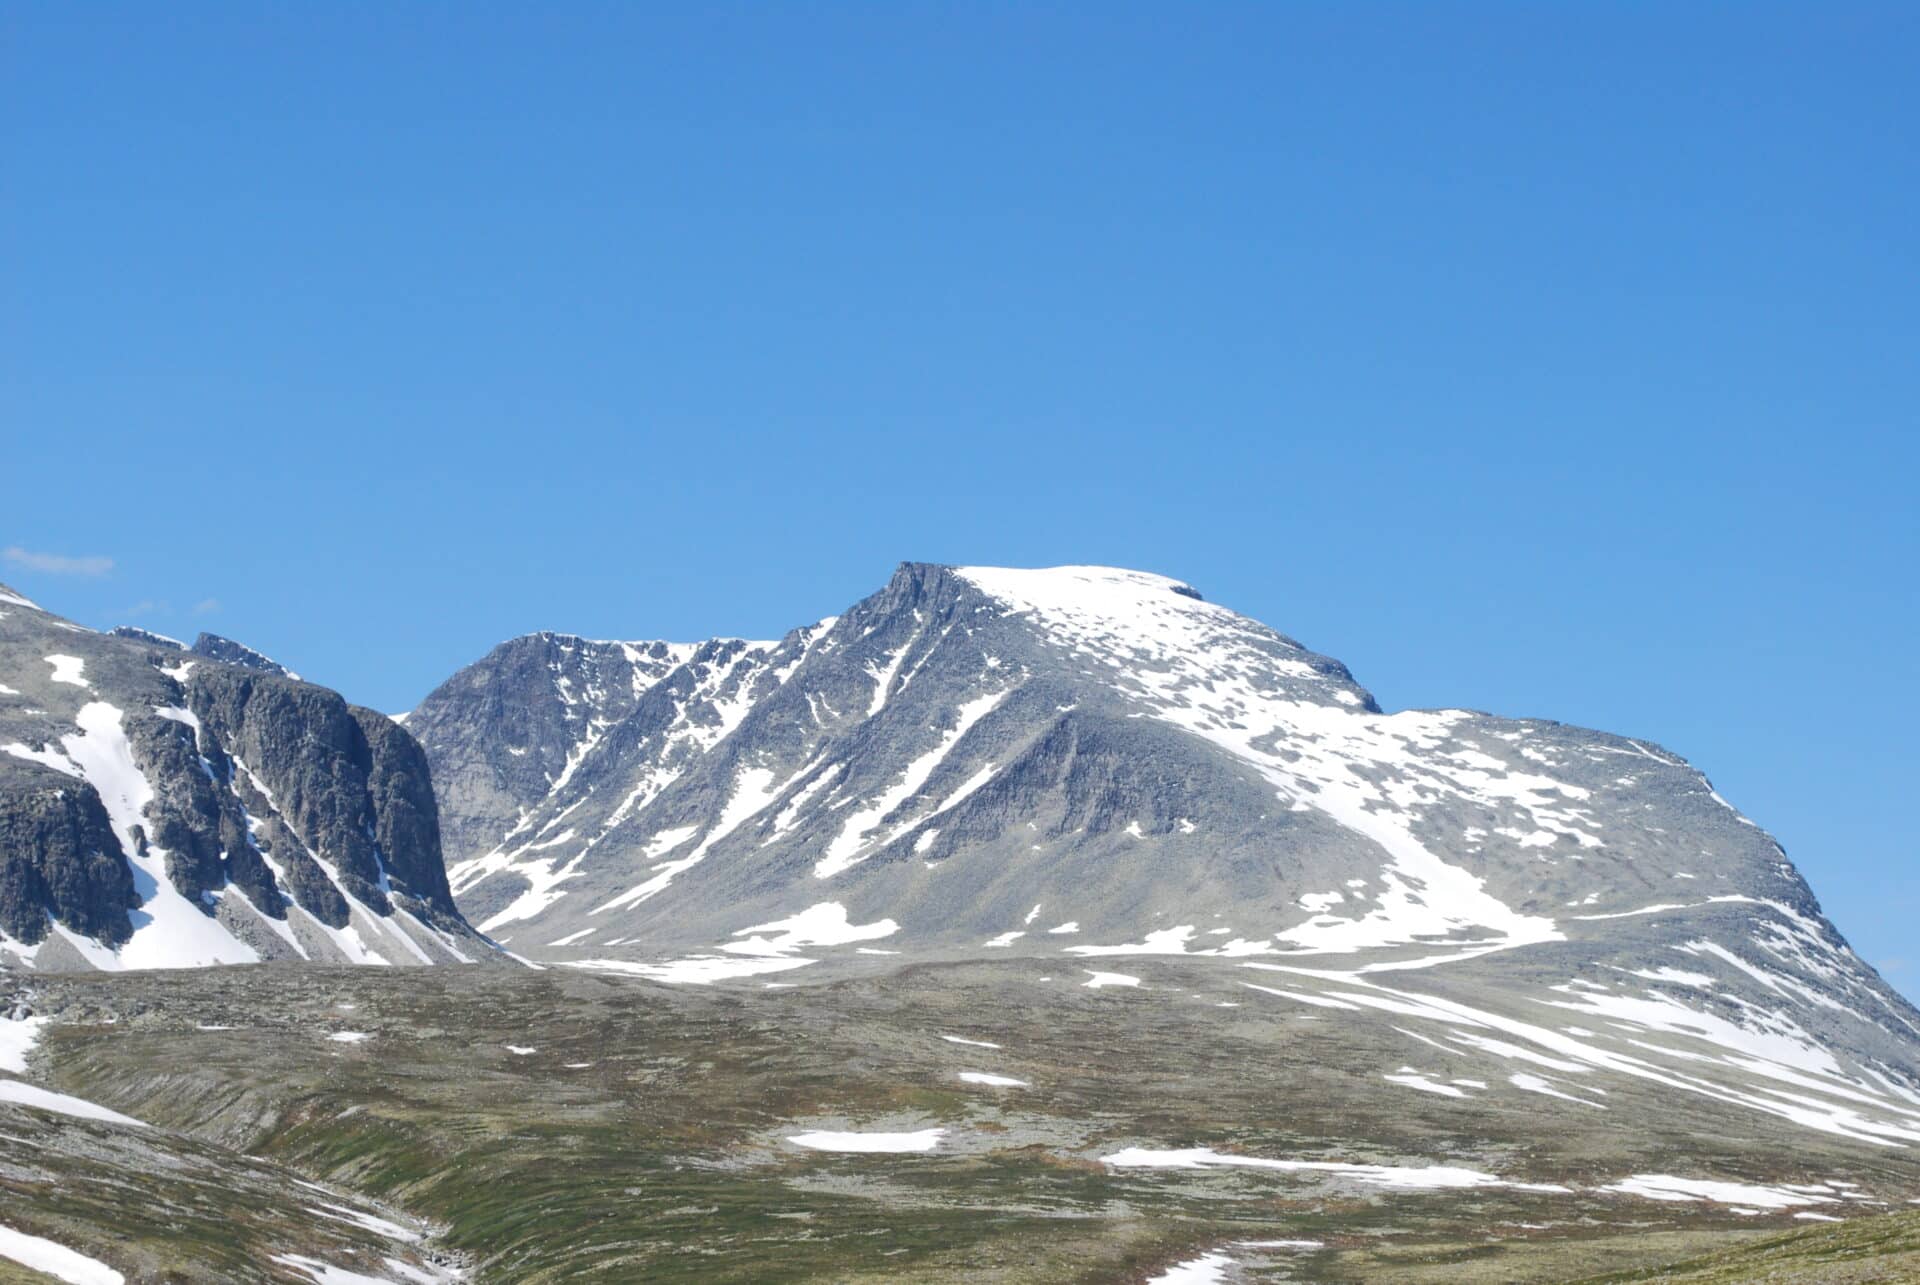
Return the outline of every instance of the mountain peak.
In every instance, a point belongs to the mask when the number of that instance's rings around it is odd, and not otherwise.
[[[115,627],[108,631],[111,636],[169,649],[183,651],[188,650],[187,644],[176,638],[137,626],[122,625]]]
[[[204,657],[298,681],[303,681],[297,673],[253,648],[223,636],[201,631],[190,650]]]
[[[38,611],[45,610],[29,599],[3,583],[0,583],[0,607],[9,606],[18,606]]]

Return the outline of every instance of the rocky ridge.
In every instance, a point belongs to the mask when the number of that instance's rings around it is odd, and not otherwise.
[[[0,589],[0,961],[31,969],[171,967],[266,960],[421,964],[498,958],[498,952],[468,926],[452,900],[439,848],[439,821],[424,754],[403,728],[237,645],[205,634],[192,650],[144,630],[99,634],[52,615],[11,590]]]

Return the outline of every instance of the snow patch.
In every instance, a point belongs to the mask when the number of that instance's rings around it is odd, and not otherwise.
[[[1088,972],[1088,980],[1081,984],[1085,987],[1096,989],[1107,987],[1125,987],[1129,988],[1140,987],[1140,978],[1120,973],[1091,970],[1082,970]]]
[[[735,936],[770,933],[775,936],[751,936],[746,941],[726,943],[719,948],[730,953],[766,956],[789,955],[801,947],[841,945],[884,938],[898,931],[898,923],[888,918],[864,925],[851,924],[845,905],[837,902],[822,902],[786,919],[737,930]]]
[[[64,654],[54,654],[44,657],[45,661],[52,667],[51,681],[90,689],[91,684],[83,675],[85,664],[84,659]]]
[[[869,1153],[915,1153],[932,1151],[946,1134],[946,1129],[937,1127],[913,1132],[848,1132],[816,1131],[789,1136],[787,1140],[796,1146],[823,1151]]]
[[[26,1234],[0,1223],[0,1256],[71,1285],[125,1285],[123,1274],[94,1259],[51,1240]],[[4,594],[0,594],[0,600],[21,601]]]

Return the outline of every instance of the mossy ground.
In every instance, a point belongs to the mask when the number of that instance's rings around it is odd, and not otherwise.
[[[1379,1080],[1398,1054],[1390,1028],[1307,1019],[1293,1007],[1216,1007],[1236,983],[1175,964],[1130,965],[1148,984],[1134,991],[1084,989],[1074,969],[1013,960],[993,965],[922,966],[795,987],[677,988],[570,973],[258,969],[43,981],[41,1004],[60,1015],[37,1065],[46,1081],[177,1132],[180,1147],[237,1152],[419,1216],[480,1281],[1132,1281],[1224,1245],[1246,1279],[1427,1282],[1564,1281],[1725,1252],[1795,1225],[1786,1213],[1757,1218],[1590,1192],[1628,1173],[1725,1169],[1752,1178],[1769,1158],[1785,1181],[1851,1171],[1864,1183],[1920,1185],[1913,1162],[1691,1106],[1668,1114],[1623,1092],[1605,1115],[1536,1098],[1435,1103]],[[1383,1191],[1323,1176],[1236,1170],[1114,1170],[1099,1159],[1125,1146],[1210,1148],[1259,1156],[1461,1166],[1582,1191]],[[59,1221],[69,1231],[98,1218],[95,1246],[164,1280],[293,1279],[258,1274],[262,1247],[275,1244],[272,1215],[185,1275],[224,1214],[217,1202],[183,1231],[126,1223],[101,1210]],[[827,1154],[791,1144],[806,1129],[927,1129],[949,1130],[933,1154]],[[997,1090],[958,1081],[962,1069],[1017,1077],[1028,1087]],[[1243,1247],[1261,1240],[1320,1241],[1316,1251]],[[944,1034],[1000,1044],[999,1050],[949,1043]],[[306,1244],[311,1228],[279,1229]]]

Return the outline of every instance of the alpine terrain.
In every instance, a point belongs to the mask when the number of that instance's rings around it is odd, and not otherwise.
[[[1920,1266],[1920,1015],[1847,946],[1779,845],[1673,752],[1626,736],[1460,710],[1386,712],[1342,665],[1163,576],[1093,566],[1021,570],[906,564],[864,602],[772,641],[599,641],[546,632],[506,641],[395,720],[352,706],[227,640],[91,634],[7,593],[0,632],[0,1285],[20,1280],[361,1282],[486,1281],[1556,1282],[1609,1279],[1898,1281]],[[513,967],[381,969],[321,965],[466,959]],[[275,967],[146,970],[261,959]]]
[[[192,648],[140,629],[99,634],[47,613],[24,597],[0,586],[0,961],[36,970],[168,968],[274,960],[390,964],[467,962],[499,954],[467,926],[451,899],[439,850],[437,812],[423,755],[413,740],[383,715],[360,709],[237,643],[204,633]]]

